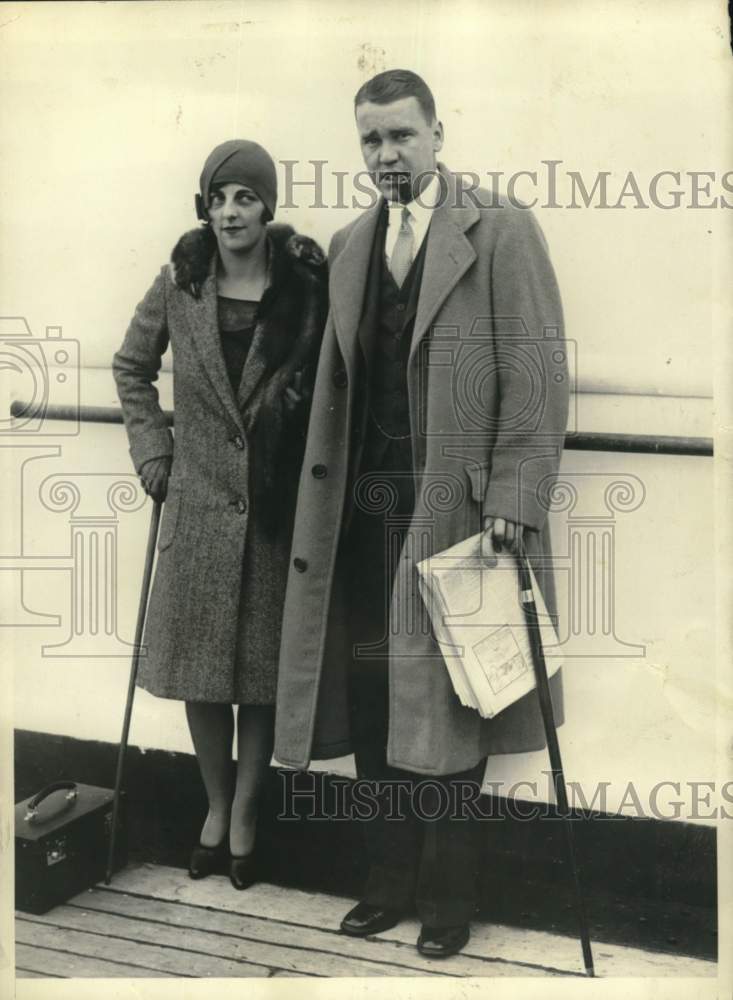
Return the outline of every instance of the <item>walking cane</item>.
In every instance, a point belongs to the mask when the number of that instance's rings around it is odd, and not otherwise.
[[[528,630],[537,688],[550,760],[556,799],[560,809],[566,834],[568,853],[572,872],[580,932],[580,938],[586,974],[594,978],[594,969],[585,904],[577,866],[572,820],[569,815],[565,780],[557,734],[546,666],[541,640],[538,616],[533,594],[528,559],[521,540],[518,551],[519,577],[522,603]]]
[[[119,810],[119,805],[125,758],[127,747],[142,639],[145,620],[162,504],[158,501],[154,501],[150,523],[142,584],[128,688],[126,705],[120,743],[118,750],[110,839],[105,881],[106,886],[110,884],[113,869]]]

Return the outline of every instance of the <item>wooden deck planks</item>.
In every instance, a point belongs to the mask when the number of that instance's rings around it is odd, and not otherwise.
[[[45,961],[44,964],[46,971],[36,971],[35,969],[27,968],[20,964],[16,964],[15,972],[17,979],[29,979],[66,978],[66,975],[61,976],[57,975],[50,971],[48,966]],[[28,960],[30,964],[39,964],[39,949],[28,949],[28,954],[25,956]],[[24,960],[22,955],[18,961]]]
[[[225,877],[213,877],[197,882],[190,881],[181,870],[144,865],[129,868],[114,879],[111,888],[247,915],[334,931],[354,900],[305,892],[268,884],[258,884],[242,893],[232,891]],[[431,968],[439,967],[454,974],[499,976],[512,975],[583,974],[580,943],[574,937],[474,921],[470,943],[462,954],[444,962],[429,962]],[[716,977],[717,963],[677,955],[652,952],[594,941],[593,946],[597,976],[655,976]],[[412,949],[413,955],[420,958],[414,948],[420,925],[413,918],[365,943],[390,941]],[[463,964],[469,959],[487,963],[488,967],[480,972],[465,972]]]
[[[85,899],[83,905],[98,915],[111,911],[137,921],[151,920],[156,922],[158,932],[173,921],[177,927],[185,926],[187,937],[193,928],[205,929],[205,933],[216,936],[216,946],[231,949],[240,938],[245,939],[254,960],[274,967],[276,958],[279,968],[292,971],[306,970],[317,974],[359,976],[383,975],[410,976],[421,974],[444,976],[485,974],[483,965],[476,966],[476,971],[456,970],[448,965],[423,958],[415,949],[393,941],[367,941],[349,937],[332,929],[327,930],[209,909],[178,903],[169,903],[107,891],[98,891]]]
[[[68,905],[58,907],[46,917],[35,918],[74,933],[102,935],[124,954],[130,949],[151,946],[168,950],[194,969],[193,975],[268,975],[276,969],[322,976],[414,976],[421,970],[413,966],[393,963],[374,954],[374,962],[354,954],[351,938],[346,941],[344,951],[339,948],[342,936],[284,926],[209,910],[126,896],[119,893],[93,893],[96,907],[89,907],[92,899],[87,896],[82,906]],[[236,972],[236,963],[255,965],[256,972]],[[218,972],[210,966],[212,962],[227,963],[228,972]],[[389,957],[397,949],[387,946]]]
[[[42,917],[18,914],[18,978],[47,974],[54,976],[185,976],[250,977],[289,976],[368,977],[383,976],[443,977],[580,976],[580,945],[574,938],[474,922],[470,944],[463,953],[445,961],[423,959],[414,948],[420,925],[413,919],[368,940],[349,938],[338,931],[339,922],[354,901],[259,883],[241,894],[232,889],[227,878],[218,876],[191,882],[184,870],[137,864],[116,875],[110,887],[98,886]],[[598,976],[646,976],[715,977],[716,963],[593,942]]]
[[[234,912],[329,930],[337,930],[341,919],[356,901],[322,894],[316,894],[265,883],[258,883],[243,892],[234,891],[225,876],[213,876],[197,881],[190,880],[182,869],[144,864],[128,867],[113,877],[110,888],[125,892],[196,905],[205,906],[228,912]]]
[[[169,977],[175,973],[128,964],[113,959],[111,955],[107,958],[70,952],[67,945],[63,948],[53,948],[43,947],[35,940],[30,944],[16,941],[16,978],[119,978]]]
[[[48,915],[19,920],[16,925],[16,940],[22,944],[50,949],[73,956],[111,960],[137,970],[137,976],[144,976],[153,970],[170,976],[199,977],[267,977],[270,971],[267,967],[247,962],[199,954],[184,947],[178,949],[149,943],[139,936],[119,937],[95,929],[79,930],[65,919],[66,907],[57,907]],[[127,971],[117,975],[129,976],[131,972]],[[135,928],[130,929],[135,936]]]

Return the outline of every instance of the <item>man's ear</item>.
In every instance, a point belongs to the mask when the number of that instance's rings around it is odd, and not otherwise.
[[[442,148],[444,139],[444,132],[442,122],[436,120],[433,130],[433,148],[435,152],[439,152]]]

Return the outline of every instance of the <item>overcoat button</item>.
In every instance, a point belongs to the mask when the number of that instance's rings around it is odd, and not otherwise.
[[[244,514],[247,509],[247,503],[245,499],[241,497],[239,497],[232,501],[232,504],[236,509],[239,514]]]
[[[327,474],[327,467],[322,464],[317,464],[312,467],[312,475],[318,479],[325,478]]]
[[[301,573],[306,571],[307,567],[307,561],[299,557],[295,557],[293,561],[293,565],[296,570]]]
[[[241,435],[238,434],[231,438],[230,437],[231,442],[240,450],[244,450],[244,441]]]
[[[333,376],[333,383],[336,387],[341,388],[346,387],[348,381],[346,371],[343,369],[338,369]]]
[[[401,302],[397,304],[397,310],[401,312],[405,310],[405,304]]]

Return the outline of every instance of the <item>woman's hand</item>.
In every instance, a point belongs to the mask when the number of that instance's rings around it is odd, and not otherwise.
[[[146,461],[141,467],[139,473],[141,483],[146,493],[156,502],[161,503],[166,499],[169,475],[171,471],[172,461],[171,456],[163,456]]]

